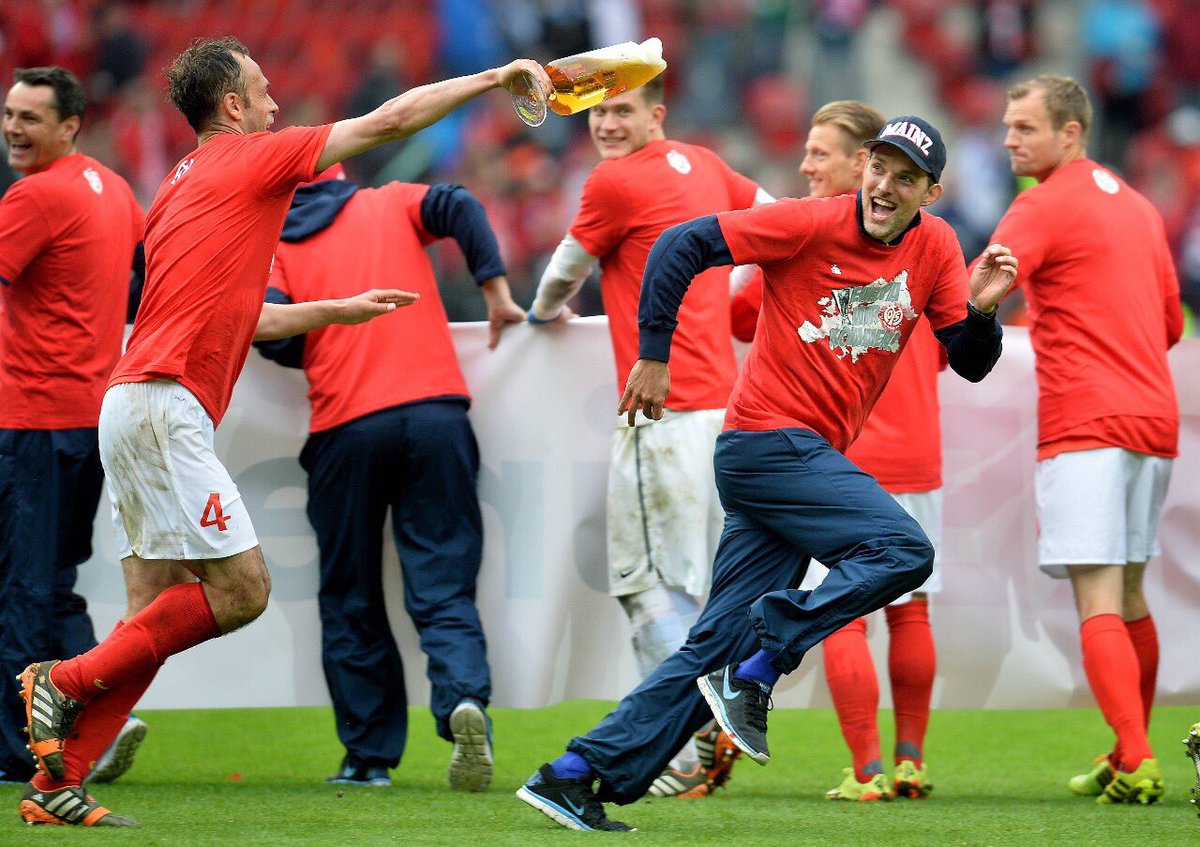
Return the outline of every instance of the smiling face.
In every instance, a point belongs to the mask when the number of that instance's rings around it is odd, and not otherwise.
[[[1018,176],[1031,176],[1041,181],[1062,165],[1082,154],[1080,124],[1075,121],[1068,121],[1059,129],[1054,129],[1051,117],[1046,106],[1044,92],[1035,88],[1025,96],[1009,102],[1003,120],[1007,130],[1004,144],[1009,154],[1011,171]]]
[[[589,109],[588,120],[589,128],[593,143],[603,159],[614,159],[629,155],[640,149],[651,140],[663,138],[661,126],[666,112],[665,106],[661,103],[650,105],[638,90],[609,99]]]
[[[809,182],[809,197],[830,197],[856,190],[861,186],[863,170],[868,155],[866,150],[855,145],[854,141],[846,131],[834,124],[819,124],[810,129],[805,146],[805,155],[799,169]]]
[[[8,164],[15,170],[27,175],[43,170],[58,159],[73,152],[75,136],[81,122],[74,116],[62,120],[57,109],[54,87],[47,85],[30,85],[19,81],[9,91],[5,101],[3,130],[8,152]]]
[[[942,185],[933,182],[931,176],[921,169],[901,150],[889,144],[877,144],[870,152],[863,178],[861,211],[863,227],[870,236],[884,242],[891,242],[906,229],[921,207],[931,205],[942,195]]]

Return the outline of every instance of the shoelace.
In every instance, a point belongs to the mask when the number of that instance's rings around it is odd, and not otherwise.
[[[746,711],[746,721],[751,727],[765,734],[767,730],[767,713],[774,709],[773,699],[769,693],[764,691],[757,683],[752,683],[744,689],[751,701],[748,705],[752,707]]]

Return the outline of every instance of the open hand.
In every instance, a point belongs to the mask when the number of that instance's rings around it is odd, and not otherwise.
[[[419,300],[419,294],[395,289],[372,289],[355,296],[338,301],[333,323],[348,325],[361,324],[373,318],[390,312],[401,306],[409,305]]]
[[[618,407],[618,415],[626,414],[629,427],[635,426],[636,413],[640,408],[645,416],[652,420],[662,420],[664,402],[669,391],[670,381],[668,366],[665,362],[648,359],[639,359],[632,368]]]
[[[995,310],[1014,284],[1017,277],[1018,260],[1007,247],[1000,244],[992,244],[985,249],[973,270],[970,281],[971,303],[980,312],[989,313]]]

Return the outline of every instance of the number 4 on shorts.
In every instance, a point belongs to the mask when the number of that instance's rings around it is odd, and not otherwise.
[[[219,531],[225,531],[227,527],[228,516],[223,513],[218,493],[214,492],[209,495],[207,503],[200,521],[200,527],[207,527],[216,525]]]

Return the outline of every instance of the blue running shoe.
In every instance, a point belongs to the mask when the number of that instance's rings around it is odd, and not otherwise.
[[[766,739],[767,723],[767,713],[772,707],[770,696],[771,688],[756,681],[737,678],[734,674],[737,668],[736,663],[717,670],[697,679],[697,685],[711,709],[718,723],[735,745],[760,765],[766,765],[770,758]]]
[[[325,783],[330,784],[377,788],[386,787],[391,787],[393,783],[390,778],[386,767],[379,765],[370,765],[356,761],[348,754],[344,759],[338,773],[326,778]]]
[[[593,791],[591,779],[563,779],[556,776],[549,763],[542,765],[516,793],[517,797],[565,828],[580,831],[632,832],[637,830],[622,822],[609,820],[604,811],[603,806]]]

